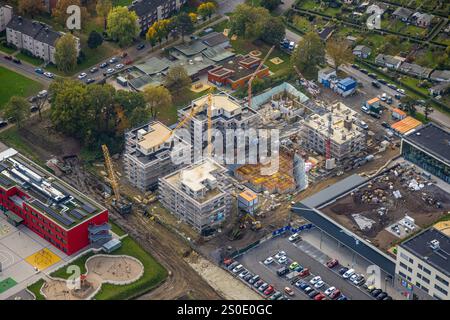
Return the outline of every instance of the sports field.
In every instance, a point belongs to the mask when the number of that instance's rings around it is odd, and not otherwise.
[[[0,66],[0,111],[13,95],[27,97],[37,93],[43,86],[39,83],[26,77]]]
[[[8,278],[0,282],[0,293],[2,293],[9,289],[17,284],[17,283],[14,279],[10,278]]]

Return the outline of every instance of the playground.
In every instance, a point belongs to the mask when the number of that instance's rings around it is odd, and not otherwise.
[[[99,254],[91,257],[86,261],[86,274],[81,276],[75,280],[66,280],[55,278],[47,278],[41,290],[47,300],[83,300],[90,299],[100,290],[103,283],[109,283],[117,285],[122,285],[132,283],[136,281],[142,277],[144,270],[143,264],[135,258],[128,256],[120,256]]]
[[[25,261],[27,262],[35,268],[35,270],[44,270],[53,265],[61,260],[62,259],[48,249],[44,248],[26,258]]]

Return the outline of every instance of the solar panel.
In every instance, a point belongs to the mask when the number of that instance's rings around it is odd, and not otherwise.
[[[69,216],[59,214],[55,211],[38,200],[36,200],[32,202],[33,205],[41,210],[53,218],[57,220],[66,226],[69,226],[75,222],[75,221],[68,217]]]
[[[89,213],[90,214],[91,214],[96,211],[96,208],[93,207],[86,203],[84,203],[82,207],[82,209]]]
[[[12,182],[8,179],[4,177],[0,176],[0,183],[5,186],[8,187],[10,187],[12,184]]]
[[[86,215],[83,211],[76,209],[74,209],[70,211],[69,214],[77,219],[82,219],[87,216]]]

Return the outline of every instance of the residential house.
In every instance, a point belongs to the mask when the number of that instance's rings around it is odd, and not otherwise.
[[[393,69],[398,69],[400,65],[402,62],[402,60],[397,57],[394,57],[389,55],[379,54],[375,59],[375,63],[381,66]]]
[[[415,23],[416,25],[420,27],[427,28],[430,26],[432,19],[433,21],[434,16],[430,14],[426,13],[415,12],[411,17],[411,21]]]
[[[407,74],[421,79],[428,78],[432,71],[432,69],[423,67],[419,65],[411,63],[403,62],[398,69],[400,71]]]
[[[360,57],[365,59],[369,57],[371,53],[371,49],[369,47],[362,45],[357,45],[353,50],[353,55]]]
[[[450,82],[442,82],[430,88],[429,89],[430,94],[434,96],[443,95],[447,94],[450,90]]]
[[[397,19],[398,19],[404,22],[407,22],[412,14],[413,14],[413,11],[407,8],[402,7],[398,7],[393,13],[392,15]]]
[[[450,70],[434,70],[430,75],[429,79],[435,81],[440,82],[450,82]]]
[[[146,33],[150,26],[155,22],[159,20],[168,18],[175,12],[179,10],[181,6],[187,2],[187,0],[136,0],[128,7],[130,11],[134,11],[138,16],[140,28],[142,33]]]
[[[323,28],[318,34],[322,41],[326,42],[331,36],[333,34],[335,30],[334,26],[330,26]]]

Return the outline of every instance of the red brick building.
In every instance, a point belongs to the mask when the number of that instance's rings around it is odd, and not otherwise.
[[[72,255],[90,244],[103,242],[111,239],[108,222],[108,211],[104,208],[18,153],[13,148],[0,153],[0,212],[10,219],[11,218],[18,223],[22,223],[34,232],[68,255]]]
[[[219,86],[230,86],[234,90],[246,86],[253,73],[254,73],[261,62],[261,59],[248,55],[244,56],[238,55],[226,60],[216,67],[208,71],[208,81],[209,81]],[[256,75],[260,79],[269,75],[269,69],[267,66],[263,65]]]

